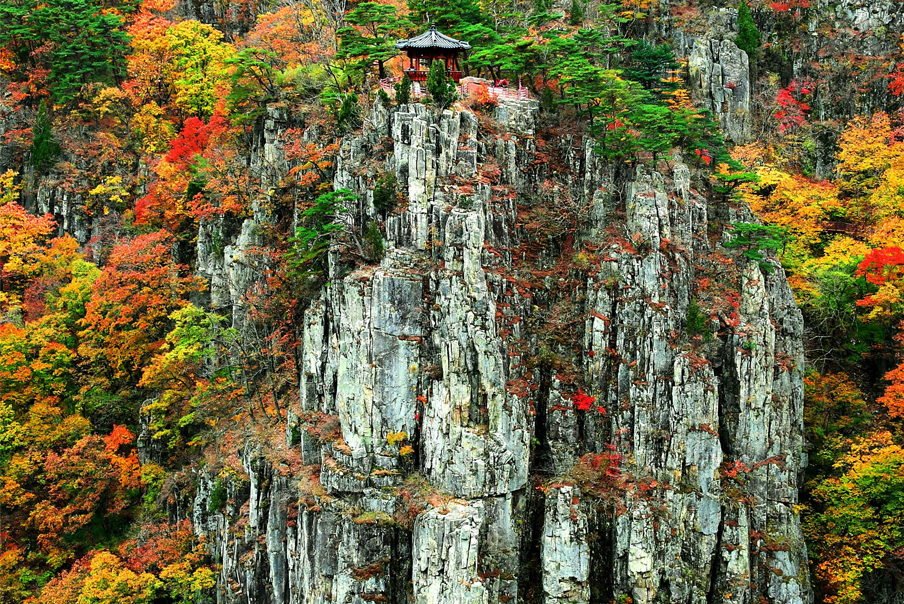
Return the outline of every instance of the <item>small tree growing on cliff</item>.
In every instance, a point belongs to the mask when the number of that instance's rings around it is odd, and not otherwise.
[[[361,111],[358,96],[354,93],[349,93],[344,97],[337,116],[337,124],[340,132],[346,133],[356,128],[361,125]]]
[[[730,226],[735,236],[729,241],[723,244],[727,249],[743,248],[743,255],[748,258],[757,262],[762,270],[768,273],[774,268],[772,264],[767,263],[763,251],[769,251],[778,252],[783,249],[789,238],[786,227],[771,225],[763,225],[752,223],[734,223]]]
[[[441,111],[457,100],[458,96],[455,84],[449,80],[447,76],[444,62],[441,60],[434,60],[428,75],[427,82],[427,88],[434,102]]]
[[[320,195],[312,206],[301,213],[301,225],[297,228],[295,236],[288,241],[292,246],[286,255],[289,267],[299,277],[304,278],[319,273],[324,269],[325,255],[328,250],[333,234],[342,230],[342,225],[337,222],[337,217],[347,211],[346,202],[354,202],[355,196],[349,191],[345,189]]]
[[[410,103],[411,97],[412,82],[407,74],[402,77],[401,81],[395,84],[395,90],[396,94],[395,96],[397,105],[404,105]]]
[[[33,128],[33,138],[30,161],[32,165],[38,173],[42,173],[55,162],[60,152],[60,148],[52,133],[52,126],[46,101],[42,101],[37,112],[35,124]]]
[[[753,19],[746,0],[742,0],[738,9],[738,19],[739,33],[735,40],[736,45],[742,50],[746,52],[751,63],[755,62],[756,53],[761,41],[761,35]]]
[[[376,181],[373,191],[373,203],[375,208],[385,214],[391,211],[395,206],[397,198],[397,180],[393,172],[389,172]]]
[[[712,188],[713,192],[717,193],[722,195],[722,202],[727,203],[734,195],[738,187],[745,184],[759,182],[759,177],[756,173],[750,172],[745,172],[740,164],[732,159],[727,154],[723,153],[717,160],[717,168],[711,176]]]
[[[352,210],[358,205],[359,197],[346,188],[319,196],[311,207],[300,214],[300,225],[296,231],[296,236],[289,239],[291,247],[285,256],[288,267],[294,277],[303,280],[322,276],[326,267],[326,255],[333,241],[343,243],[361,258],[367,259],[371,256],[365,253],[359,237],[361,231],[355,224]]]
[[[663,91],[674,91],[679,85],[675,82],[667,79],[670,73],[678,68],[678,64],[672,51],[668,45],[664,44],[654,46],[641,41],[632,52],[630,66],[624,72],[625,78],[638,82],[646,89],[660,92],[660,97]]]

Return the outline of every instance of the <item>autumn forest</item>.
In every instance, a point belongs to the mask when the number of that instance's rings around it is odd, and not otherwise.
[[[376,0],[1,0],[0,22],[0,601],[11,604],[453,604],[762,603],[891,604],[904,602],[904,4],[899,0]],[[428,57],[419,78],[398,42],[429,32],[430,27],[467,46],[454,63]]]

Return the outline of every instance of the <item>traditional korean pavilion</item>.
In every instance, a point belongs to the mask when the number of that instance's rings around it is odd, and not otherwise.
[[[412,81],[419,82],[426,81],[431,63],[435,60],[444,60],[447,74],[453,81],[458,82],[462,76],[458,60],[458,54],[471,49],[471,45],[467,42],[454,39],[437,31],[432,23],[428,31],[416,37],[400,40],[395,43],[395,48],[404,51],[409,59],[409,67],[404,71]]]

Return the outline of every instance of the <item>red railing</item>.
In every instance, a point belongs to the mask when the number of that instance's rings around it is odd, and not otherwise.
[[[390,78],[379,79],[380,87],[391,96],[394,94],[394,83],[398,82],[400,78]]]
[[[498,99],[525,100],[531,98],[529,90],[519,84],[517,87],[506,87],[488,86],[481,84],[477,84],[466,82],[459,86],[459,94],[464,97],[481,92],[485,89],[488,95],[492,98]]]
[[[463,98],[486,90],[486,94],[490,97],[495,99],[524,100],[532,98],[529,89],[521,86],[520,81],[517,87],[508,87],[490,86],[468,82],[461,83],[458,88],[459,95]],[[380,87],[390,95],[394,95],[394,84],[398,82],[401,78],[395,77],[380,79]],[[420,82],[413,82],[412,95],[417,97],[426,95],[426,91],[423,86],[417,85]]]
[[[421,70],[409,69],[404,71],[413,82],[426,82],[429,74],[429,70]],[[457,70],[446,70],[447,76],[457,83],[462,78],[462,72]]]

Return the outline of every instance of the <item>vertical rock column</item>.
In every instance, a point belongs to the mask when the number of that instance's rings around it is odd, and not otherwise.
[[[433,380],[423,426],[424,470],[432,483],[458,496],[473,497],[504,494],[522,488],[527,480],[529,446],[525,401],[507,395],[503,345],[495,327],[496,304],[489,291],[481,262],[481,252],[484,240],[484,221],[481,212],[454,210],[447,220],[443,250],[447,270],[439,274],[436,286],[436,309],[432,314],[434,347],[439,351],[443,372],[442,380]]]
[[[543,533],[541,539],[542,584],[546,604],[584,604],[589,601],[590,589],[588,581],[590,566],[590,552],[587,540],[588,534],[588,522],[586,516],[579,506],[580,492],[575,486],[553,487],[546,493],[544,515]]]
[[[750,140],[752,123],[750,68],[747,53],[738,48],[734,41],[738,31],[737,9],[713,9],[708,16],[708,28],[704,36],[697,40],[679,32],[679,53],[687,53],[690,87],[697,97],[706,102],[721,126],[728,139],[736,143],[744,143]]]
[[[410,438],[416,431],[415,411],[420,365],[420,349],[424,326],[421,307],[423,296],[421,279],[406,275],[405,254],[395,252],[379,270],[366,269],[353,273],[334,286],[330,300],[338,330],[330,337],[336,349],[335,408],[341,423],[344,447],[328,447],[325,459],[331,457],[336,463],[326,463],[321,479],[327,487],[342,490],[360,490],[369,484],[380,487],[390,480],[397,464],[397,449],[388,442],[388,434],[404,432]],[[308,331],[312,346],[317,347],[322,328],[314,323]],[[305,376],[303,397],[308,397],[308,386],[313,380]],[[316,366],[318,360],[305,351],[306,362]],[[370,477],[371,466],[383,472]],[[310,319],[325,318],[315,311]],[[303,398],[303,406],[311,405]]]
[[[412,576],[415,604],[488,604],[487,592],[478,572],[478,546],[484,508],[480,502],[465,504],[453,503],[447,508],[437,508],[419,516],[414,525],[413,546],[414,563]]]

